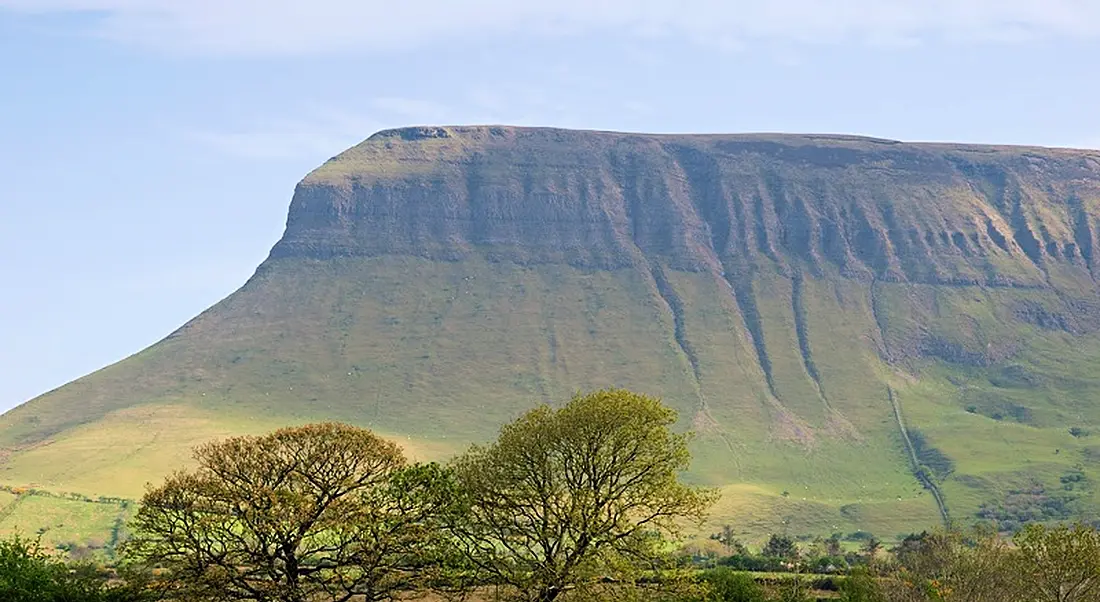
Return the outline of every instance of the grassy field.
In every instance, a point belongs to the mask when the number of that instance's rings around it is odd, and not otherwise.
[[[24,494],[12,497],[0,510],[0,537],[16,536],[38,540],[46,549],[61,549],[78,555],[84,553],[103,555],[112,554],[114,547],[125,534],[125,523],[132,514],[133,505],[58,498],[53,496]]]

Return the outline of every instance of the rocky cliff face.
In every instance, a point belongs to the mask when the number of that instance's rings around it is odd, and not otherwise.
[[[474,253],[521,263],[561,263],[588,268],[623,268],[653,256],[663,258],[672,269],[740,273],[752,266],[771,265],[783,271],[902,282],[1038,287],[1050,284],[1050,275],[1091,280],[1100,214],[1100,152],[906,143],[835,136],[658,136],[499,127],[437,128],[386,130],[325,164],[300,183],[292,203],[286,234],[272,252],[272,258],[404,254],[455,261]]]

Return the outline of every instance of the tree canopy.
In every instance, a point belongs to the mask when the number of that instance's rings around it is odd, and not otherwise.
[[[1019,570],[1022,578],[1020,586],[1029,599],[1038,602],[1073,602],[1100,598],[1100,533],[1096,529],[1080,525],[1072,526],[1062,525],[1051,528],[1040,524],[1030,524],[1015,535],[1014,540],[1020,555]]]
[[[567,590],[587,587],[599,578],[626,578],[638,567],[652,563],[661,556],[661,537],[675,535],[684,520],[700,520],[713,500],[713,493],[683,485],[678,476],[689,464],[688,436],[670,431],[677,415],[657,399],[623,390],[606,390],[575,397],[559,410],[541,405],[502,429],[498,439],[489,446],[476,446],[454,462],[455,476],[466,512],[451,523],[453,536],[470,565],[496,582],[508,586],[511,597],[526,600],[550,602]]]
[[[147,492],[134,522],[135,538],[126,546],[129,555],[170,569],[173,587],[202,599],[304,602],[318,598],[337,601],[390,599],[426,575],[421,566],[437,527],[433,521],[443,503],[443,471],[434,465],[409,467],[399,447],[364,429],[338,424],[321,424],[282,429],[260,437],[239,437],[204,445],[196,449],[197,470],[173,474],[164,484]]]
[[[1007,543],[988,527],[977,526],[965,531],[954,530],[926,533],[916,538],[909,539],[894,553],[900,566],[899,573],[885,582],[889,587],[888,598],[900,602],[931,600],[942,602],[1010,602],[1020,599],[1016,556]]]

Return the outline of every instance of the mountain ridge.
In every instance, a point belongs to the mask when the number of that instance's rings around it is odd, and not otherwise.
[[[476,244],[517,246],[510,261],[561,261],[582,267],[624,267],[632,263],[628,230],[643,236],[641,250],[671,255],[673,268],[698,271],[719,266],[721,257],[753,250],[778,261],[780,253],[799,255],[819,274],[824,261],[852,274],[869,271],[879,279],[1021,286],[1042,285],[1038,268],[1044,259],[1092,266],[1097,241],[1094,226],[1080,216],[1029,216],[1022,195],[1044,192],[1027,189],[1034,182],[1008,180],[1014,168],[1029,176],[1053,167],[1062,182],[1086,177],[1087,194],[1095,194],[1100,152],[1047,150],[1048,156],[1035,156],[1035,147],[921,145],[854,137],[773,135],[699,136],[611,134],[565,130],[484,127],[480,128],[416,128],[385,131],[329,161],[306,177],[296,190],[286,233],[271,256],[309,255],[311,220],[329,237],[322,247],[329,254],[362,255],[408,252],[438,259],[458,258]],[[860,203],[850,216],[834,207],[815,207],[813,186],[827,186],[838,170],[860,165],[884,172],[859,184],[870,194],[887,187],[902,188],[918,175],[926,186],[912,190],[914,196],[941,192],[968,193],[980,220],[967,220],[963,212],[937,216],[939,225],[912,223],[904,208]],[[544,137],[571,150],[571,163],[556,166],[574,179],[550,170],[543,181],[512,182],[507,167],[534,162],[535,153],[546,152]],[[990,275],[984,265],[969,265],[954,275],[950,266],[935,265],[929,274],[919,263],[946,254],[1030,260]],[[636,215],[644,202],[637,194],[663,197],[665,215]],[[630,180],[629,173],[662,173],[673,174],[665,181]],[[789,177],[789,163],[814,172],[801,182]],[[746,157],[774,160],[753,170],[736,164]],[[856,148],[868,144],[890,146],[888,154],[869,154]],[[332,212],[334,198],[347,216],[310,213],[313,205]],[[673,222],[672,232],[653,227],[654,216]],[[555,236],[543,249],[521,252],[539,243],[539,235]],[[730,187],[728,180],[747,179],[758,189]],[[613,198],[611,203],[585,203],[585,197]],[[350,225],[376,239],[356,239]],[[897,254],[909,251],[922,256],[907,262]],[[852,182],[840,181],[837,187],[860,191]],[[509,214],[522,204],[526,220]],[[705,199],[713,203],[694,206],[686,199]],[[404,154],[394,147],[395,138],[409,148]],[[781,189],[785,181],[801,188],[790,192]],[[401,204],[387,205],[387,194],[396,196]],[[804,247],[778,249],[790,240]],[[741,206],[718,206],[715,197]],[[827,140],[831,147],[805,147]],[[1075,190],[1045,192],[1075,196]],[[981,186],[983,190],[961,190],[965,185]],[[372,230],[362,228],[366,222],[382,226]],[[1045,163],[1038,167],[1021,165],[1028,161]],[[343,226],[342,240],[332,234]],[[876,167],[869,159],[888,164]]]

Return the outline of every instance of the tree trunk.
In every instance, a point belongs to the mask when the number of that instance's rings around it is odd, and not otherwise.
[[[300,584],[299,564],[293,548],[283,547],[285,561],[286,577],[286,588],[282,596],[282,602],[306,602]]]
[[[540,590],[535,600],[537,602],[554,602],[561,592],[561,588],[554,586],[549,586]]]

